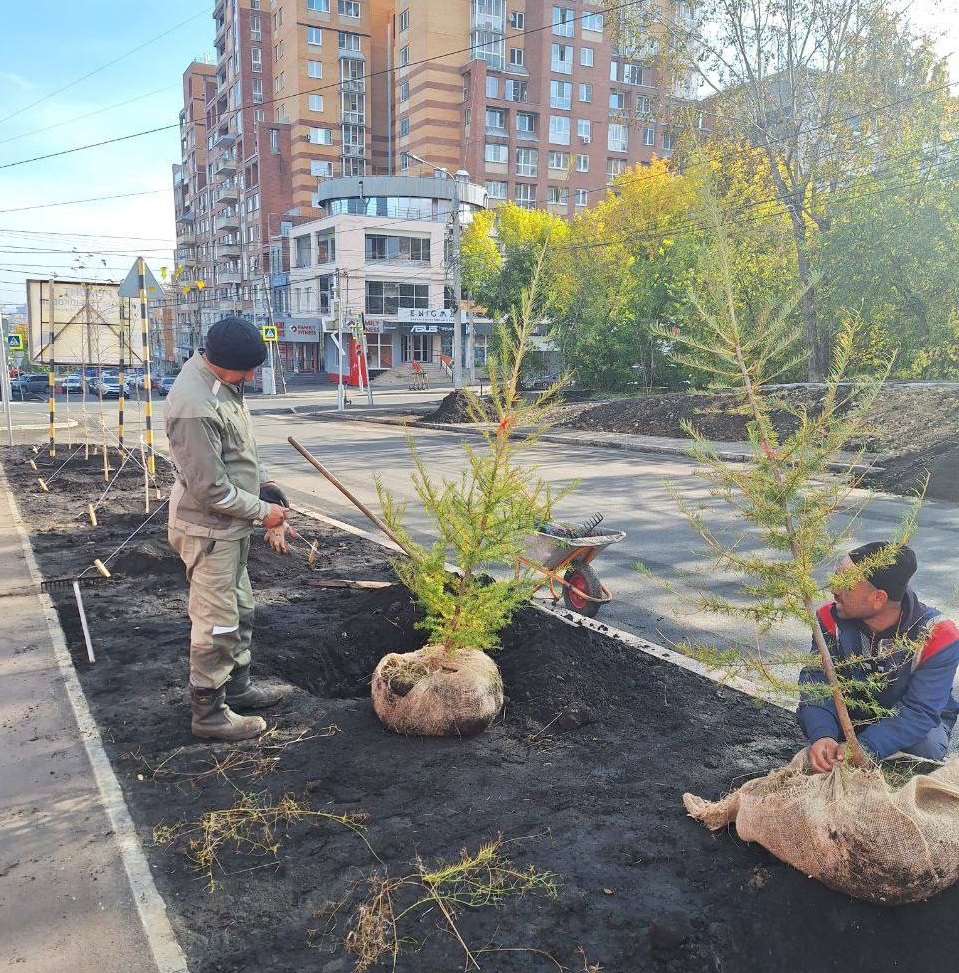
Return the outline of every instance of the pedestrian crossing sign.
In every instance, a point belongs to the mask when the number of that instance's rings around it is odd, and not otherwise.
[[[8,350],[13,351],[24,351],[25,349],[23,336],[20,334],[10,334],[6,336]]]
[[[278,327],[275,325],[265,325],[261,327],[261,332],[264,342],[278,342]]]

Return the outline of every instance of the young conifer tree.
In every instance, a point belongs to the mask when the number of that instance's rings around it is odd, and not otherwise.
[[[498,634],[508,623],[514,611],[529,600],[535,584],[527,572],[516,572],[495,581],[485,573],[493,566],[514,568],[529,536],[548,520],[557,494],[519,458],[536,439],[548,407],[556,400],[558,384],[528,402],[519,394],[523,366],[537,325],[545,247],[537,262],[530,286],[522,294],[519,306],[498,326],[494,350],[487,363],[495,425],[483,404],[468,388],[463,390],[472,422],[481,423],[482,444],[475,446],[462,442],[467,465],[458,479],[439,481],[430,473],[427,462],[409,442],[416,469],[412,475],[415,491],[438,536],[430,548],[412,540],[403,524],[405,512],[380,479],[375,482],[384,519],[403,542],[411,556],[396,561],[395,569],[426,613],[422,625],[430,634],[430,642],[451,655],[462,649],[490,649],[498,646]],[[446,567],[451,561],[459,570],[454,575]]]
[[[715,595],[702,598],[701,608],[750,620],[763,632],[790,618],[799,620],[811,633],[854,765],[869,763],[849,715],[847,699],[854,688],[835,668],[816,616],[816,605],[823,593],[816,573],[835,558],[845,533],[836,527],[857,504],[853,494],[862,455],[846,451],[867,427],[870,408],[881,388],[882,379],[852,387],[843,380],[857,350],[858,333],[854,319],[840,325],[834,340],[834,358],[817,407],[795,406],[766,388],[801,358],[802,333],[795,314],[802,293],[775,308],[768,306],[755,329],[748,329],[739,313],[725,217],[714,194],[707,192],[704,210],[712,242],[706,253],[702,290],[689,296],[700,326],[697,333],[663,334],[678,362],[711,377],[713,386],[737,392],[735,411],[746,418],[752,462],[734,465],[720,459],[714,447],[691,424],[686,429],[695,442],[692,452],[702,465],[699,473],[711,485],[710,496],[727,504],[752,532],[747,538],[737,526],[735,538],[708,523],[705,510],[679,497],[683,513],[706,546],[714,568],[740,578],[743,600],[732,601]],[[896,538],[883,552],[830,581],[833,586],[852,587],[876,567],[892,563],[914,526],[914,517],[903,522]],[[764,657],[739,658],[740,665],[776,682],[770,667],[786,660]],[[773,410],[791,412],[796,431],[780,436],[773,421]],[[727,665],[731,654],[716,654]]]

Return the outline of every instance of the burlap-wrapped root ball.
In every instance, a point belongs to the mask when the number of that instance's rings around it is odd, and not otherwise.
[[[430,736],[466,736],[478,733],[487,728],[501,710],[504,700],[502,679],[496,663],[483,651],[463,649],[450,656],[439,646],[428,646],[412,653],[386,655],[377,665],[372,682],[372,699],[376,714],[388,728],[405,735]]]

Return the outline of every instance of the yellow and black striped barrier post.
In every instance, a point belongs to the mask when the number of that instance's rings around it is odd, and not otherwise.
[[[54,281],[51,277],[49,284],[50,349],[49,360],[48,387],[49,435],[49,457],[56,457],[55,418],[55,342],[56,338]]]
[[[146,267],[144,258],[139,257],[137,263],[141,326],[142,353],[145,394],[145,430],[144,435],[146,450],[146,465],[150,478],[155,480],[155,464],[152,419],[152,394],[151,361],[148,309],[148,300],[146,288]]]
[[[125,368],[125,333],[126,323],[124,322],[121,308],[121,315],[119,333],[119,353],[118,384],[119,388],[118,397],[118,451],[122,459],[124,453],[124,422],[125,400],[124,390]]]

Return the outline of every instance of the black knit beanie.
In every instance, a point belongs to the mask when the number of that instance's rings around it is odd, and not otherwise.
[[[204,353],[207,361],[216,366],[233,371],[247,371],[261,365],[267,357],[267,347],[259,331],[250,321],[238,316],[229,316],[218,321],[210,327],[205,340]]]
[[[897,550],[894,563],[872,569],[866,573],[866,578],[875,588],[885,591],[891,601],[899,601],[904,597],[909,581],[917,570],[917,560],[914,552],[909,546],[903,546]],[[888,542],[873,542],[861,546],[851,551],[849,557],[853,564],[858,564],[881,553],[888,546]]]

